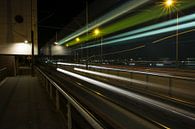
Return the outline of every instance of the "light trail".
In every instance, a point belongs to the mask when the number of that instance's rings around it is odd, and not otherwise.
[[[140,6],[141,5],[146,3],[150,1],[151,0],[132,0],[134,1],[129,1],[125,3],[119,7],[108,13],[96,20],[88,25],[88,29],[85,28],[87,27],[84,27],[78,30],[72,34],[66,37],[59,41],[58,42],[60,45],[65,43],[87,32],[108,22],[126,13],[129,11],[134,9]]]
[[[187,29],[195,27],[195,21],[192,22],[181,24],[177,26],[173,26],[157,30],[151,31],[144,33],[139,34],[131,36],[128,36],[114,40],[109,41],[105,42],[104,41],[101,45],[100,43],[93,45],[91,45],[84,47],[81,48],[83,49],[96,47],[102,45],[107,45],[121,42],[126,41],[127,41],[131,40],[145,37],[150,36],[151,36],[164,33],[172,32],[178,30],[176,29],[180,30]]]
[[[87,65],[80,64],[70,63],[58,62],[57,63],[57,64],[62,65],[70,66],[74,66],[85,67]]]
[[[149,8],[150,12],[149,14],[146,10],[133,16],[130,16],[115,22],[112,24],[108,25],[103,28],[101,28],[101,32],[102,32],[101,36],[104,36],[121,30],[138,25],[142,23],[144,23],[148,21],[156,19],[161,17],[164,16],[169,15],[166,13],[162,13],[162,9],[158,6],[160,5],[156,5]],[[186,2],[182,3],[182,7],[179,3],[178,6],[177,11],[185,9],[190,7],[195,6],[195,4],[194,0],[189,0]],[[81,35],[80,39],[82,40],[79,43],[81,43],[94,39],[94,36],[90,35],[86,36],[87,35]],[[66,42],[66,46],[72,46],[78,44],[78,42],[75,42],[74,40],[70,40],[72,41]],[[177,10],[173,10],[172,13],[175,13],[176,11]],[[99,25],[98,27],[100,27]]]
[[[179,34],[174,34],[160,39],[156,40],[152,42],[153,44],[158,43],[164,40],[174,37],[178,35],[179,37],[179,35],[183,35],[187,33],[189,33],[195,31],[195,29],[191,29],[191,30],[186,31],[178,33]]]
[[[154,100],[143,96],[132,92],[130,91],[125,90],[121,88],[116,87],[109,84],[104,83],[100,81],[87,77],[81,75],[65,70],[59,68],[55,69],[60,72],[65,74],[66,75],[71,76],[75,78],[79,79],[94,85],[95,86],[105,89],[112,92],[126,97],[130,99],[133,99],[138,101],[143,102],[148,104],[159,108],[173,113],[183,117],[187,118],[191,120],[195,120],[195,114],[192,113],[176,107],[174,107],[170,105]]]
[[[126,36],[130,36],[134,34],[145,32],[150,30],[157,29],[164,27],[170,26],[172,25],[176,25],[177,23],[177,18],[172,20],[171,20],[157,24],[145,27],[143,27],[143,28],[128,32],[124,33],[114,36],[111,37],[106,39],[107,40],[111,40],[117,38],[125,37]],[[178,20],[180,24],[186,22],[193,20],[195,20],[195,14],[191,14],[191,15],[184,16],[179,18]]]
[[[116,54],[127,52],[132,51],[146,47],[144,46],[146,45],[142,45],[132,48],[119,51],[112,52],[104,54],[101,56],[106,56]]]
[[[74,68],[75,71],[77,71],[90,74],[103,77],[109,78],[117,80],[129,82],[138,84],[142,85],[146,85],[151,87],[162,88],[160,89],[166,88],[162,85],[152,83],[139,80],[127,78],[115,75],[113,75],[105,73],[98,72],[89,70],[82,69],[78,68]]]

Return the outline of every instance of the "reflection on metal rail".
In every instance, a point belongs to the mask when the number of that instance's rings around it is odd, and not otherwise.
[[[126,97],[131,99],[132,97],[135,100],[145,103],[149,103],[147,104],[152,105],[155,107],[157,107],[163,110],[165,110],[173,113],[183,117],[187,118],[191,120],[195,120],[195,114],[192,113],[184,110],[180,108],[175,107],[162,102],[157,101],[132,92],[130,91],[125,90],[103,82],[90,78],[76,73],[68,71],[63,69],[57,68],[57,72],[58,71],[65,74],[73,77],[87,82],[103,89],[105,89],[112,92],[122,96],[126,96]],[[87,71],[89,70],[84,70]],[[79,70],[78,68],[77,70]],[[107,75],[106,73],[105,75]]]
[[[3,84],[3,81],[2,80],[4,80],[7,77],[7,67],[2,67],[2,68],[0,68],[0,81],[1,82],[0,85],[2,85]],[[2,81],[2,82],[1,81]]]
[[[81,114],[94,129],[104,129],[100,123],[94,118],[96,117],[94,117],[86,111],[86,109],[79,104],[76,100],[69,95],[63,90],[52,80],[38,68],[37,69],[42,75],[43,76],[44,76],[47,81],[48,79],[48,82],[54,86],[57,90],[57,92],[60,92],[68,101],[69,102],[68,107],[70,107],[70,104]],[[70,118],[68,118],[68,127],[70,129],[71,127],[70,123],[69,122],[71,122]],[[68,109],[69,111],[68,111],[69,113],[68,114],[70,114],[69,110],[70,112],[70,109]],[[58,101],[55,103],[59,103],[59,99]],[[56,105],[58,109],[60,108],[57,106],[58,104]],[[67,115],[69,116],[71,115]]]

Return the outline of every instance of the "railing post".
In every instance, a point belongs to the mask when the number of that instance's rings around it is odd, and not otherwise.
[[[69,101],[67,104],[67,110],[68,124],[68,129],[72,129],[72,122],[71,109],[71,105]]]
[[[51,99],[52,97],[52,85],[53,84],[49,83],[50,88],[49,93]]]
[[[45,85],[47,93],[49,93],[49,88],[48,87],[49,83],[47,79],[46,82],[46,87]]]
[[[134,73],[130,72],[130,79],[133,79],[133,74]],[[132,88],[133,86],[133,82],[131,80],[130,85]]]
[[[149,81],[148,77],[149,79],[148,74],[144,74],[146,75],[146,87],[145,88],[147,91],[148,87],[148,82]]]
[[[169,88],[168,95],[171,96],[172,96],[172,78],[170,76],[169,81]]]
[[[59,93],[57,89],[56,90],[56,109],[59,110],[60,108],[59,97]]]

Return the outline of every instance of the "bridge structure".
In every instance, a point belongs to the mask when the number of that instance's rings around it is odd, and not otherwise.
[[[121,2],[116,5],[112,6],[99,16],[92,21],[88,21],[83,27],[70,34],[66,35],[60,34],[60,38],[56,41],[56,36],[46,45],[42,48],[41,55],[34,56],[34,62],[29,54],[25,59],[21,57],[17,59],[21,69],[15,69],[15,75],[10,75],[10,67],[9,56],[5,54],[0,60],[0,128],[33,129],[102,129],[195,129],[195,69],[194,53],[195,47],[194,41],[195,27],[195,16],[194,11],[195,3],[193,0],[179,1],[169,0],[165,1],[131,0],[132,1]],[[29,67],[25,67],[27,63]]]

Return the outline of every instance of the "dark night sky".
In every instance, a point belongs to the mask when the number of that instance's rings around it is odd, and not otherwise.
[[[70,0],[66,1],[60,0],[38,0],[38,34],[39,48],[52,38],[55,34],[57,30],[58,32],[60,29],[58,28],[62,28],[66,25],[71,22],[73,18],[77,16],[81,11],[85,10],[86,6],[86,0]],[[88,0],[89,4],[95,0]]]

